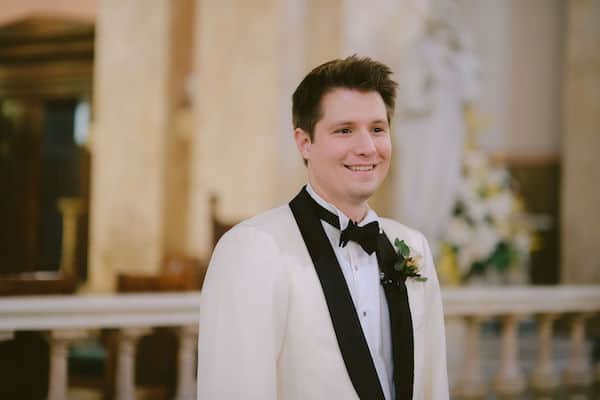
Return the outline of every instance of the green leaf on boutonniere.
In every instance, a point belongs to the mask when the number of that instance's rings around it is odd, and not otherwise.
[[[410,252],[410,250],[408,246],[404,241],[404,240],[401,241],[396,238],[394,243],[397,248],[398,248],[399,254],[406,258],[409,256]]]
[[[386,279],[385,275],[382,282],[387,283],[391,282],[398,286],[400,285],[399,281],[403,281],[408,278],[412,278],[419,282],[423,282],[428,281],[426,277],[421,276],[420,271],[423,259],[419,254],[411,254],[411,250],[404,240],[399,240],[397,237],[394,241],[394,245],[396,248],[396,259],[393,265],[394,270],[400,273],[400,277]]]

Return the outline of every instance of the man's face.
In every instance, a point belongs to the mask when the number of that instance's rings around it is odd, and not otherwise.
[[[337,206],[358,205],[368,200],[381,184],[388,172],[391,154],[390,126],[387,120],[386,107],[379,93],[375,91],[365,92],[343,88],[337,88],[327,93],[321,100],[322,118],[315,124],[313,141],[302,129],[296,129],[295,134],[296,143],[302,155],[307,161],[309,181],[316,191],[329,202]]]

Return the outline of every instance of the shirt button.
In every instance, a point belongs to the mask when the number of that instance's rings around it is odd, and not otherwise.
[[[366,311],[363,311],[363,317],[366,317],[367,313]]]

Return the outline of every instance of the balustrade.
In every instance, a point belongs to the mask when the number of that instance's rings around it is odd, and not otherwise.
[[[554,390],[559,386],[559,381],[558,374],[552,360],[552,329],[554,320],[559,316],[555,314],[542,314],[538,316],[538,343],[539,349],[534,369],[531,378],[531,386],[536,390],[542,392],[546,392]]]
[[[453,388],[454,395],[463,398],[479,398],[491,389],[502,395],[514,395],[522,392],[529,382],[530,387],[538,391],[550,391],[556,389],[561,382],[553,357],[553,323],[558,318],[566,317],[570,325],[570,341],[569,360],[563,373],[562,383],[575,386],[588,385],[595,379],[600,380],[600,365],[591,366],[585,346],[585,322],[600,312],[600,286],[557,286],[551,287],[490,288],[444,288],[443,297],[446,318],[464,321],[466,331],[463,337],[465,344],[461,372]],[[100,329],[117,329],[118,335],[115,399],[123,400],[135,399],[135,350],[137,341],[156,327],[171,327],[176,330],[179,341],[177,360],[178,375],[175,390],[175,400],[195,399],[196,346],[198,330],[199,293],[120,294],[103,296],[72,295],[0,298],[0,340],[11,340],[17,331],[38,331],[47,338],[50,349],[50,362],[48,400],[58,400],[68,398],[67,350],[70,343]],[[493,382],[488,382],[482,366],[481,342],[481,325],[490,319],[501,322],[499,364]],[[532,317],[537,318],[537,356],[528,380],[519,360],[519,319]]]
[[[570,344],[569,361],[563,375],[563,383],[570,386],[586,386],[592,383],[592,371],[585,345],[585,323],[586,319],[596,316],[600,310],[600,286],[568,286],[534,287],[523,286],[521,287],[494,287],[448,288],[443,290],[443,300],[446,319],[463,320],[466,331],[464,337],[465,352],[461,371],[452,389],[453,395],[462,398],[481,398],[491,385],[500,396],[513,396],[521,394],[526,389],[528,380],[532,390],[539,392],[551,392],[561,384],[553,357],[553,322],[562,315],[570,321]],[[492,385],[487,381],[482,367],[480,347],[481,325],[483,321],[492,319],[501,322],[500,347],[498,353],[499,365]],[[519,320],[529,317],[536,317],[538,321],[537,328],[537,355],[531,375],[527,378],[521,366],[519,355]],[[600,374],[596,373],[596,381],[600,383]],[[595,368],[600,372],[600,364]]]
[[[135,400],[135,354],[137,341],[144,335],[150,334],[153,327],[172,327],[178,330],[179,343],[177,400],[195,400],[195,347],[197,339],[197,332],[199,297],[198,293],[159,293],[157,294],[124,294],[104,296],[36,296],[0,298],[0,340],[11,340],[17,331],[40,331],[47,339],[50,346],[50,360],[48,400],[63,400],[68,398],[67,353],[69,343],[77,339],[84,338],[89,331],[104,328],[118,329],[118,335],[115,400]]]

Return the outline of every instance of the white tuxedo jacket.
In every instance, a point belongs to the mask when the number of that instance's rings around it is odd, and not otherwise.
[[[331,400],[359,398],[344,361],[322,286],[304,241],[289,205],[285,205],[240,223],[224,235],[215,248],[201,293],[198,353],[198,400],[276,400]],[[412,319],[414,345],[414,367],[413,400],[448,400],[444,323],[439,285],[429,247],[423,235],[394,221],[382,218],[381,224],[390,241],[399,238],[425,257],[421,273],[428,281],[421,282],[408,278],[406,286]]]

